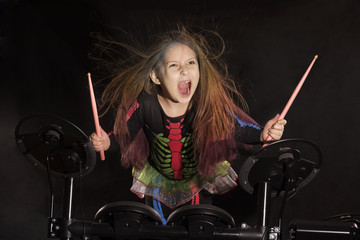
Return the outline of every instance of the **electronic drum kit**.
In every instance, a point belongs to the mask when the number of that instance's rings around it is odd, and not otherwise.
[[[20,120],[16,127],[15,134],[17,146],[23,155],[36,167],[46,170],[48,176],[51,195],[48,228],[48,237],[62,239],[214,239],[238,239],[243,240],[282,239],[284,235],[280,216],[278,226],[270,226],[270,199],[276,196],[282,197],[283,204],[301,188],[308,184],[319,172],[322,161],[321,151],[315,143],[302,139],[286,139],[275,142],[262,147],[246,159],[239,172],[239,185],[250,194],[257,192],[258,224],[253,227],[243,224],[238,225],[227,211],[216,206],[203,204],[180,207],[168,217],[167,224],[163,226],[161,216],[151,207],[139,202],[125,201],[114,202],[101,207],[97,212],[92,220],[79,220],[72,216],[73,185],[75,180],[89,174],[94,168],[96,161],[96,153],[87,135],[75,125],[67,120],[53,115],[39,114],[28,116]],[[332,223],[306,220],[302,221],[290,221],[287,234],[289,239],[297,240],[326,239],[360,239],[356,224],[339,222]],[[64,215],[60,217],[54,217],[54,194],[52,188],[52,180],[53,176],[64,178],[64,191],[65,195],[63,205]]]

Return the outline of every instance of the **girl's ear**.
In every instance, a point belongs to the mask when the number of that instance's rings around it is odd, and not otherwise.
[[[159,79],[158,78],[156,73],[155,70],[152,70],[150,74],[150,77],[152,80],[156,85],[160,85],[161,84]]]

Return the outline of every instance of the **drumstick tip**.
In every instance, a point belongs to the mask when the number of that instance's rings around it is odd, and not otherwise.
[[[315,59],[319,58],[318,57],[318,55],[315,55]]]
[[[90,73],[87,74],[89,78],[91,75]]]

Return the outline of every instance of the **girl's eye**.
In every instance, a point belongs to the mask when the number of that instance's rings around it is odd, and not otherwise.
[[[190,61],[189,62],[190,65],[196,64],[196,61],[194,60]]]
[[[169,68],[178,66],[174,63],[172,64],[171,65],[170,63]]]

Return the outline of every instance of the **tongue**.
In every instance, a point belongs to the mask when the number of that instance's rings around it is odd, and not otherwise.
[[[185,82],[183,82],[178,85],[179,90],[183,90],[189,88],[189,84]]]
[[[184,94],[188,93],[189,85],[189,83],[183,82],[178,85],[178,90],[179,88],[180,93]]]

